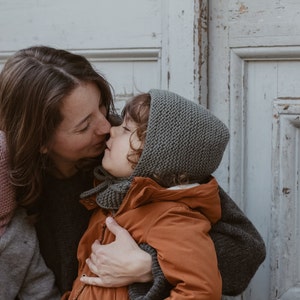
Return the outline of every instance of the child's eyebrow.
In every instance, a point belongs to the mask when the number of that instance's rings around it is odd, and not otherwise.
[[[134,122],[131,118],[124,118],[123,122],[123,126],[125,127],[131,131],[133,131],[137,129],[137,127]],[[132,124],[130,124],[129,126],[128,122],[134,123]]]

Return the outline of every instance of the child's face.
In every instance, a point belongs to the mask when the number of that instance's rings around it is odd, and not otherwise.
[[[123,122],[120,126],[115,126],[111,127],[110,132],[110,137],[106,144],[107,145],[102,162],[102,167],[112,175],[116,177],[128,177],[132,174],[133,170],[132,165],[128,160],[128,155],[134,153],[131,147],[135,148],[139,148],[141,146],[141,142],[138,138],[136,132],[137,127],[135,123],[131,120],[129,118],[125,118]],[[129,157],[132,159],[133,157]]]

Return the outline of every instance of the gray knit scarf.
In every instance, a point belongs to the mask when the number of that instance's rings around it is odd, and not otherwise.
[[[100,184],[93,188],[87,191],[83,192],[80,196],[81,198],[85,198],[90,196],[96,194],[96,202],[101,208],[113,210],[117,210],[120,206],[122,202],[124,197],[128,190],[130,186],[132,178],[123,177],[121,178],[117,178],[113,176],[106,171],[100,166],[99,166],[94,169],[94,174],[95,178],[101,182]]]

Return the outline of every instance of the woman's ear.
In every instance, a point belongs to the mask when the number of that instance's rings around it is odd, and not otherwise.
[[[48,152],[48,148],[45,146],[41,146],[40,151],[41,154],[47,154]]]

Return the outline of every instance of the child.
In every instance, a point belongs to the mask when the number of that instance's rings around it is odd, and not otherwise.
[[[112,242],[114,237],[105,226],[105,220],[108,215],[114,217],[120,225],[127,229],[138,243],[146,243],[156,249],[158,261],[165,277],[172,286],[168,299],[198,299],[217,300],[221,299],[222,284],[213,243],[209,235],[211,224],[217,222],[221,216],[221,212],[218,183],[211,175],[219,165],[229,138],[228,130],[224,124],[203,107],[168,91],[152,90],[147,94],[137,96],[125,106],[123,113],[123,122],[120,126],[111,128],[110,135],[102,162],[102,166],[95,170],[96,179],[100,182],[95,188],[84,193],[82,202],[90,209],[99,206],[92,216],[87,230],[81,239],[78,250],[79,270],[71,292],[62,299],[130,299],[135,299],[130,292],[139,292],[139,285],[128,292],[128,287],[114,288],[104,288],[81,284],[80,276],[93,276],[85,262],[89,258],[91,246],[96,237],[103,245]],[[142,299],[154,299],[148,291]]]
[[[39,246],[34,227],[27,222],[25,210],[17,207],[14,190],[9,178],[8,156],[4,132],[0,131],[0,187],[1,191],[0,196],[0,292],[0,299],[12,300],[16,299],[31,300],[45,299],[50,300],[56,300],[61,298],[54,284],[54,277],[52,273],[46,266],[39,252]]]

